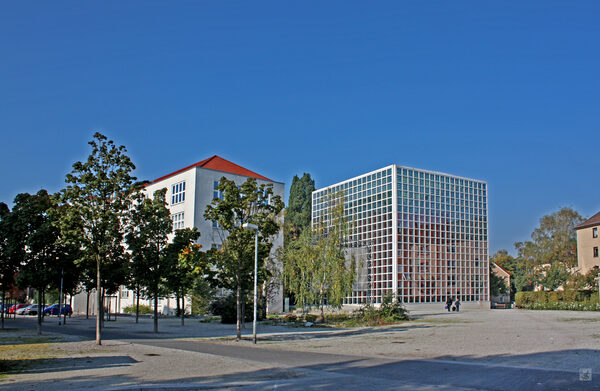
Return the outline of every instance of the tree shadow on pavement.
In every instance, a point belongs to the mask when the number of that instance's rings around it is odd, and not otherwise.
[[[189,389],[282,390],[329,389],[360,390],[368,389],[389,390],[451,390],[466,389],[507,391],[530,390],[600,390],[600,374],[594,372],[589,381],[580,377],[578,366],[592,360],[593,370],[598,371],[599,350],[587,349],[568,350],[516,355],[498,355],[481,357],[465,356],[442,356],[429,360],[420,359],[398,360],[363,358],[342,358],[335,362],[304,363],[291,366],[285,360],[268,369],[249,371],[236,371],[233,361],[230,374],[207,376],[194,376],[192,367],[189,375],[176,380],[148,381],[135,375],[134,371],[119,376],[101,375],[78,376],[57,380],[48,379],[26,383],[0,384],[0,390],[19,389],[52,391],[57,390],[72,390],[85,388],[92,390],[159,389]],[[572,361],[573,366],[550,367],[560,357]],[[203,361],[197,361],[198,369],[202,369]]]
[[[111,368],[134,365],[138,361],[126,355],[120,355],[118,356],[103,356],[89,357],[67,358],[27,359],[11,360],[0,360],[0,373],[9,374],[17,372],[23,374],[30,374],[68,371],[105,368]]]

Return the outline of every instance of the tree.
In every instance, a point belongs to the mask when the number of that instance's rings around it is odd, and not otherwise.
[[[494,263],[508,271],[511,275],[509,292],[511,296],[511,300],[514,298],[515,288],[514,278],[517,272],[518,263],[516,258],[510,255],[507,250],[501,249],[491,256],[490,263],[490,294],[493,296],[506,293],[507,290],[505,280],[500,277],[495,275],[492,271],[493,262]]]
[[[560,286],[565,284],[569,277],[571,269],[577,265],[577,255],[576,251],[577,243],[574,227],[583,221],[579,213],[567,206],[554,213],[542,217],[538,226],[531,235],[531,241],[514,243],[518,253],[518,264],[516,268],[517,274],[515,281],[518,290],[527,290],[538,284],[549,289],[556,289]]]
[[[96,315],[96,344],[101,345],[102,275],[102,266],[110,259],[123,260],[125,250],[122,244],[125,230],[125,222],[130,203],[130,197],[135,189],[134,182],[136,178],[130,174],[136,167],[127,155],[125,146],[117,146],[105,136],[96,132],[89,144],[92,150],[86,162],[74,162],[72,172],[66,176],[67,187],[61,191],[61,201],[67,206],[61,220],[61,232],[71,242],[78,245],[82,250],[84,259],[91,259],[95,261],[96,277],[96,291],[99,310]],[[72,224],[75,219],[78,224]]]
[[[135,206],[131,212],[131,217],[130,231],[126,236],[128,246],[138,270],[140,283],[154,300],[154,332],[158,334],[158,299],[165,293],[164,286],[169,268],[165,251],[168,240],[168,234],[172,232],[172,221],[170,217],[170,212],[166,205],[166,188],[154,192],[153,199],[142,197],[141,193]]]
[[[71,256],[65,251],[66,247],[59,245],[59,230],[53,223],[49,211],[55,207],[53,200],[46,190],[41,190],[35,195],[23,193],[16,196],[13,212],[12,230],[20,240],[18,256],[20,260],[20,265],[18,277],[18,285],[36,288],[38,296],[38,319],[37,332],[39,336],[42,331],[41,317],[42,313],[42,300],[44,293],[51,284],[57,285],[56,281],[60,280],[60,260]]]
[[[168,245],[166,251],[167,262],[169,266],[166,285],[170,291],[176,293],[177,305],[182,325],[184,325],[185,309],[185,297],[194,286],[195,279],[204,273],[206,256],[201,250],[202,245],[193,243],[201,236],[196,227],[176,230],[173,242]],[[181,307],[178,301],[181,299]]]
[[[325,301],[329,306],[341,307],[344,299],[350,294],[356,278],[357,265],[354,257],[347,258],[345,246],[347,231],[347,224],[344,214],[344,208],[341,194],[330,200],[331,204],[328,223],[321,224],[315,231],[305,230],[297,241],[290,244],[284,255],[284,275],[286,286],[295,296],[298,303],[303,307],[317,304],[320,308],[322,321],[324,318],[324,311]]]
[[[312,208],[312,193],[315,189],[315,182],[308,173],[304,173],[300,179],[296,174],[293,178],[290,189],[290,193],[285,218],[284,243],[288,243],[292,240],[297,239],[305,229],[310,228]]]
[[[283,202],[280,196],[273,194],[272,184],[258,184],[255,178],[248,178],[243,184],[238,187],[235,182],[222,177],[217,187],[218,191],[222,192],[223,198],[215,198],[207,207],[204,215],[206,219],[218,223],[223,235],[223,249],[212,249],[207,252],[208,261],[211,268],[211,280],[214,286],[230,289],[236,293],[236,308],[237,312],[236,331],[236,339],[241,340],[242,305],[246,294],[252,286],[254,266],[254,250],[255,232],[244,230],[243,225],[249,223],[257,226],[259,239],[258,254],[259,271],[257,280],[259,284],[266,280],[268,276],[264,265],[272,247],[271,239],[279,232],[279,226],[276,220],[283,207]]]
[[[6,304],[5,305],[6,292],[14,285],[17,268],[18,265],[16,257],[14,255],[14,247],[16,240],[16,238],[12,229],[12,215],[10,210],[5,203],[0,203],[0,281],[2,297],[2,308],[5,308]],[[4,329],[4,311],[0,312],[1,324],[1,328]]]

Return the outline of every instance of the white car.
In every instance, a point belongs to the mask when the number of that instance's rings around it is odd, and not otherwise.
[[[18,315],[22,315],[37,314],[38,305],[36,304],[31,304],[31,305],[23,307],[17,310],[16,313]]]

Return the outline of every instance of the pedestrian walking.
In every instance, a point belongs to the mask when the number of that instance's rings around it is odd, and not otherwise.
[[[459,313],[460,307],[460,301],[457,297],[457,299],[454,305],[455,305],[457,313],[458,311]]]
[[[454,300],[453,297],[449,296],[448,295],[446,302],[446,308],[448,311],[449,313],[451,310],[452,304]]]

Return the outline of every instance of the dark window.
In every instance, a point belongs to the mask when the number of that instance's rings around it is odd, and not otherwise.
[[[598,257],[599,255],[599,251],[598,247],[594,247],[593,250],[593,257]]]
[[[598,238],[598,227],[594,227],[592,231],[593,237],[594,238]]]

